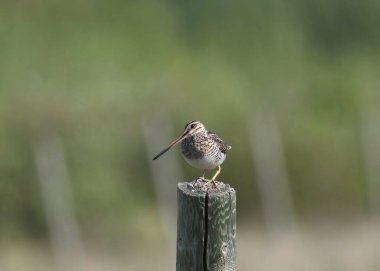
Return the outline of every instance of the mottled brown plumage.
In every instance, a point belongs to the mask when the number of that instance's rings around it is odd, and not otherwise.
[[[214,132],[208,131],[202,123],[198,121],[192,121],[186,125],[183,134],[155,157],[153,159],[155,160],[167,151],[173,146],[181,142],[181,150],[184,158],[190,165],[204,170],[203,177],[204,177],[205,170],[213,169],[218,167],[218,170],[212,178],[213,182],[221,170],[220,166],[225,160],[227,151],[232,148],[224,142],[221,138],[217,136]]]

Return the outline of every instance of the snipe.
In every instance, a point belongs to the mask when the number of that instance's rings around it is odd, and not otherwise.
[[[202,123],[198,121],[192,121],[186,125],[182,135],[175,140],[166,148],[153,158],[154,161],[175,145],[181,142],[181,148],[184,159],[192,166],[197,168],[204,169],[202,179],[206,180],[204,177],[206,171],[218,167],[218,169],[210,181],[214,181],[221,171],[221,165],[225,160],[227,151],[232,147],[228,145],[219,137],[215,133],[208,131]]]

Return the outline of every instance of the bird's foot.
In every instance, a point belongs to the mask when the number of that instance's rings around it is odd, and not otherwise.
[[[209,180],[202,176],[200,177],[199,177],[195,179],[191,182],[193,186],[201,187],[202,186],[209,181]]]
[[[207,180],[207,182],[203,185],[206,187],[208,187],[210,184],[212,188],[218,188],[218,187],[215,180],[211,179],[212,180]]]
[[[223,184],[222,182],[217,181],[213,179],[208,179],[202,176],[201,176],[191,182],[192,187],[195,188],[200,189],[204,191],[206,191],[209,189],[215,189],[220,190]]]
[[[209,180],[203,176],[201,176],[197,179],[203,181],[204,182],[208,182]]]

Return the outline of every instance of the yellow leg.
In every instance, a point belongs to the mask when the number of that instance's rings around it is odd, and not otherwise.
[[[211,180],[208,180],[205,184],[206,187],[209,183],[211,183],[215,186],[213,187],[216,187],[215,180],[215,178],[219,175],[221,171],[221,167],[219,166],[218,165],[218,169],[217,171],[214,175]]]
[[[218,169],[214,176],[212,177],[211,181],[214,181],[216,177],[220,174],[221,170],[221,166],[218,166]]]

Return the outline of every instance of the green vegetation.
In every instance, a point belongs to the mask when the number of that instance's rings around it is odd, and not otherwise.
[[[187,121],[199,118],[234,147],[223,169],[222,178],[231,182],[238,191],[240,214],[259,213],[260,205],[248,143],[248,122],[257,107],[271,108],[278,117],[282,132],[289,176],[298,214],[332,214],[367,213],[366,177],[364,172],[358,128],[361,110],[376,104],[373,98],[378,91],[380,64],[380,37],[377,32],[380,21],[380,2],[371,0],[359,1],[339,1],[293,0],[288,2],[259,0],[255,1],[58,1],[50,2],[21,0],[0,2],[0,232],[14,236],[45,237],[46,226],[32,151],[32,143],[45,133],[55,133],[60,137],[64,146],[74,192],[77,215],[89,238],[100,230],[117,239],[120,234],[133,235],[136,231],[154,235],[158,231],[151,223],[157,217],[145,150],[141,134],[141,119],[165,111],[173,116],[176,131],[180,132]],[[183,164],[187,177],[195,176],[196,171]]]

